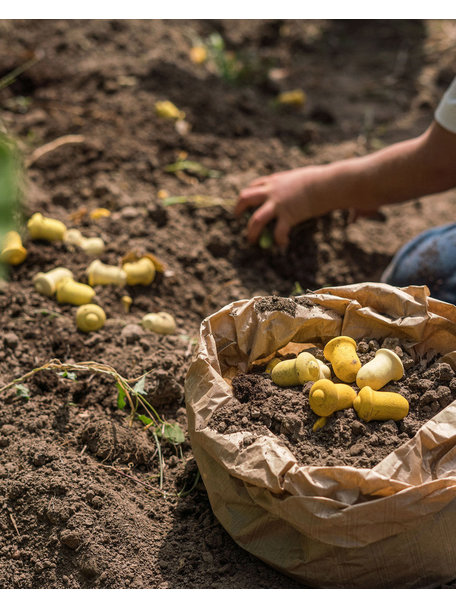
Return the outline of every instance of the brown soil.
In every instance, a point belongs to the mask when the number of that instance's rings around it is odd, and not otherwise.
[[[330,466],[345,465],[371,469],[390,453],[414,436],[422,425],[456,398],[456,380],[452,368],[446,363],[436,363],[436,357],[430,360],[415,360],[396,339],[387,338],[381,345],[375,340],[358,342],[358,352],[361,363],[366,363],[372,359],[379,347],[390,348],[402,359],[405,371],[404,376],[400,381],[388,383],[382,390],[402,394],[409,403],[409,414],[398,422],[391,420],[366,422],[360,419],[353,408],[335,412],[321,430],[312,431],[318,417],[310,408],[308,395],[313,382],[298,387],[280,388],[272,382],[270,374],[258,372],[238,375],[232,380],[233,393],[239,403],[233,408],[227,409],[222,406],[211,419],[210,426],[220,433],[225,434],[248,430],[250,436],[245,439],[250,445],[258,437],[272,432],[295,456],[300,465]],[[326,363],[322,349],[314,348],[313,354]],[[352,387],[358,392],[358,386],[353,382]],[[340,382],[333,374],[332,380]]]
[[[70,251],[65,245],[26,240],[27,261],[11,270],[8,283],[0,288],[0,387],[53,358],[66,362],[95,361],[109,364],[125,377],[136,378],[147,371],[147,397],[165,419],[187,429],[182,388],[201,320],[232,301],[257,295],[289,297],[295,291],[378,279],[397,248],[425,228],[454,220],[454,192],[385,209],[377,218],[350,223],[343,213],[304,223],[294,231],[288,254],[247,245],[244,234],[247,218],[236,220],[227,206],[200,207],[194,203],[164,207],[158,192],[188,196],[200,195],[231,199],[253,178],[275,171],[362,154],[421,132],[431,120],[436,103],[451,80],[456,58],[453,21],[105,21],[0,21],[0,78],[22,65],[35,53],[43,54],[40,60],[0,91],[0,128],[16,138],[25,155],[63,135],[83,135],[84,142],[64,145],[38,158],[27,170],[26,218],[37,210],[80,230],[87,236],[102,236],[108,245],[101,261],[115,265],[131,249],[140,248],[162,258],[168,271],[147,287],[96,287],[96,301],[104,307],[109,320],[100,332],[84,335],[75,329],[74,308],[35,293],[31,277],[56,266],[68,266],[81,281],[90,260],[82,251]],[[154,435],[117,406],[116,384],[109,376],[77,372],[75,380],[47,370],[24,382],[30,398],[11,392],[0,394],[0,588],[293,588],[299,585],[241,550],[214,519],[187,440],[177,448],[163,440],[164,476],[162,490]],[[188,55],[193,42],[219,31],[229,48],[251,66],[244,80],[231,83],[205,65],[193,64]],[[142,329],[137,323],[145,313],[160,310],[171,312],[177,320],[177,334],[163,337]],[[179,134],[174,125],[154,113],[155,101],[169,99],[185,112],[191,131]],[[309,99],[303,108],[279,110],[272,104],[277,92],[303,87]],[[185,155],[217,174],[168,173],[164,167]],[[85,212],[107,206],[112,215],[96,222]],[[128,293],[134,300],[129,314],[124,313],[119,298]],[[331,434],[331,423],[318,437]],[[353,459],[370,458],[360,452]]]

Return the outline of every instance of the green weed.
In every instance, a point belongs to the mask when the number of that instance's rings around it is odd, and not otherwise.
[[[271,249],[274,245],[274,237],[272,232],[267,226],[262,232],[259,238],[258,245],[263,249]]]
[[[207,50],[207,61],[209,65],[218,76],[227,82],[238,85],[247,84],[265,80],[269,67],[256,54],[245,52],[240,52],[228,50],[224,39],[219,33],[214,32],[207,38],[199,43]]]
[[[19,222],[20,182],[19,157],[15,144],[8,138],[4,135],[0,133],[0,249],[2,248],[6,233],[12,230],[16,230]],[[0,276],[4,276],[5,272],[4,265],[0,263]]]
[[[293,296],[298,296],[303,294],[304,292],[304,290],[298,281],[295,281],[293,290],[292,291],[290,295]]]
[[[163,485],[163,477],[164,465],[160,439],[165,440],[176,447],[185,441],[184,433],[177,423],[172,424],[164,420],[146,398],[147,392],[145,387],[147,372],[138,378],[131,380],[124,378],[112,366],[91,361],[76,363],[63,363],[56,359],[52,359],[43,365],[34,369],[0,388],[0,394],[14,388],[16,389],[16,395],[26,399],[30,397],[29,389],[22,383],[36,374],[45,370],[57,370],[58,375],[69,379],[76,380],[76,372],[87,372],[98,373],[110,376],[116,381],[117,391],[117,406],[123,410],[128,403],[130,407],[131,422],[135,420],[140,420],[152,434],[157,447],[160,475],[160,490]],[[140,407],[145,411],[147,415],[136,413]]]
[[[29,400],[30,396],[30,392],[28,388],[25,385],[21,384],[17,384],[16,387],[16,396],[20,398],[22,398],[26,400]]]
[[[165,166],[164,170],[169,173],[175,173],[184,172],[199,178],[219,178],[222,174],[220,171],[208,169],[198,162],[185,159],[179,160],[174,163]]]

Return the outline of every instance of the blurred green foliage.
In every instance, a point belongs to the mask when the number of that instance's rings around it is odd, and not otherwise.
[[[0,250],[3,248],[3,244],[6,233],[12,230],[17,230],[19,220],[20,198],[20,167],[18,151],[13,141],[0,132]],[[5,268],[0,263],[0,277],[5,275]]]
[[[244,51],[243,52],[227,50],[225,41],[219,33],[214,32],[205,40],[198,43],[206,49],[208,56],[208,62],[212,65],[215,72],[221,78],[227,82],[238,85],[251,84],[258,84],[264,82],[267,78],[267,73],[271,66],[269,61],[265,61],[255,53]]]

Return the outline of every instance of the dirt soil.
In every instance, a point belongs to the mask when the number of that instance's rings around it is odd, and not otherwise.
[[[4,21],[0,22],[0,79],[33,58],[40,59],[0,90],[0,128],[17,139],[28,167],[24,218],[38,211],[90,236],[100,236],[108,243],[101,261],[115,265],[131,249],[150,252],[165,262],[167,270],[150,285],[121,288],[97,286],[95,300],[108,313],[105,327],[96,333],[84,334],[75,329],[74,307],[36,293],[32,279],[37,272],[65,265],[83,282],[90,257],[63,244],[24,239],[29,255],[24,263],[11,269],[8,282],[0,287],[0,387],[54,358],[70,364],[89,360],[113,366],[123,377],[136,378],[147,371],[146,396],[164,419],[187,430],[183,386],[202,319],[230,302],[259,295],[289,296],[304,290],[378,279],[397,248],[424,229],[454,220],[455,192],[385,208],[377,217],[352,223],[340,212],[296,227],[287,253],[248,245],[245,238],[246,217],[236,221],[228,204],[251,179],[271,172],[360,155],[424,131],[440,97],[454,76],[456,21],[159,21]],[[110,376],[78,371],[75,377],[46,370],[22,382],[26,389],[0,394],[0,588],[296,588],[300,586],[239,548],[214,518],[187,439],[177,447],[161,439],[164,466],[161,471],[154,434],[117,405],[117,385]],[[247,69],[222,73],[209,64],[191,61],[190,47],[218,32],[229,50]],[[163,310],[175,315],[176,334],[162,337],[137,325],[145,313]],[[279,92],[301,88],[308,94],[305,106],[280,108],[273,103]],[[170,100],[186,114],[184,125],[158,117],[154,109],[156,101]],[[37,156],[30,156],[43,145],[69,135],[82,138]],[[190,201],[195,195],[223,199],[224,205],[202,206]],[[361,449],[349,457],[362,464],[374,450],[358,440]],[[202,164],[171,173],[166,166],[181,159]],[[96,221],[90,219],[90,210],[107,207],[112,215]],[[186,197],[187,203],[163,206],[165,195]],[[124,312],[120,297],[129,294],[133,301],[129,314]],[[410,433],[403,424],[396,432],[398,439]]]

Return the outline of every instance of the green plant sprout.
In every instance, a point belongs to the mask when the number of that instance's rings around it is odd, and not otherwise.
[[[18,77],[24,72],[30,68],[43,58],[44,53],[38,52],[31,58],[4,76],[0,80],[0,90],[6,88],[15,82]]]
[[[67,378],[71,380],[76,381],[77,379],[77,377],[75,373],[74,372],[64,371],[62,372],[58,372],[58,375],[64,378]]]
[[[247,83],[251,84],[253,81],[264,80],[268,68],[258,56],[244,52],[243,53],[227,50],[225,41],[219,33],[214,32],[205,40],[201,41],[200,45],[206,49],[209,63],[217,75],[224,80],[230,83],[239,85]]]
[[[76,372],[93,372],[108,375],[116,381],[117,391],[117,406],[123,410],[128,403],[130,407],[131,422],[139,419],[152,433],[156,444],[159,463],[160,477],[160,490],[163,485],[163,457],[159,439],[163,439],[176,447],[185,442],[185,436],[180,426],[176,423],[172,424],[164,420],[146,398],[145,382],[148,372],[137,378],[132,380],[124,378],[112,366],[92,361],[88,361],[76,363],[63,363],[56,359],[52,359],[43,365],[33,369],[19,378],[13,380],[0,388],[0,394],[15,387],[17,396],[29,399],[29,390],[22,383],[36,374],[45,370],[57,370],[58,375],[76,381]],[[136,413],[139,407],[143,408],[148,416]]]
[[[178,493],[178,497],[181,498],[189,495],[196,487],[201,477],[199,470],[197,470],[193,483],[189,489],[185,491],[185,485],[184,488],[179,492]]]
[[[28,388],[25,385],[21,384],[17,384],[16,387],[16,396],[20,398],[22,398],[26,400],[29,400],[30,396],[30,392]]]
[[[293,296],[298,296],[303,294],[304,292],[304,290],[298,281],[295,281],[293,290],[292,291],[290,295]]]
[[[198,162],[185,159],[182,160],[179,160],[174,163],[165,166],[164,170],[169,173],[178,173],[182,171],[195,176],[199,178],[217,178],[222,175],[221,171],[208,169],[205,166]]]
[[[5,237],[8,232],[16,229],[19,222],[19,211],[20,193],[19,189],[20,181],[19,160],[17,150],[13,142],[7,137],[0,132],[0,249],[2,249]],[[4,265],[0,262],[0,276],[5,276],[5,270]]]
[[[32,314],[39,314],[43,316],[49,316],[51,319],[57,317],[62,316],[62,313],[55,311],[54,311],[47,309],[39,309],[35,311],[32,311]]]
[[[270,228],[266,227],[262,232],[259,238],[258,245],[263,249],[271,249],[274,245],[274,239],[273,234]]]

